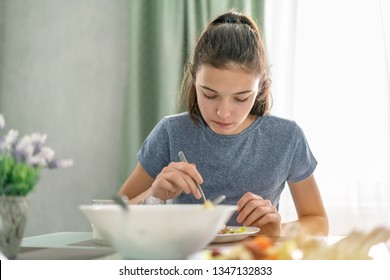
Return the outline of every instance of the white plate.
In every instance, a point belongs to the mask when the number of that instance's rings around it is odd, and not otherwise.
[[[217,234],[216,236],[212,242],[213,243],[221,243],[234,242],[242,240],[260,231],[260,229],[256,227],[246,227],[246,231],[244,232],[239,233],[235,233]],[[229,228],[233,229],[237,229],[241,227],[242,226],[226,226]]]

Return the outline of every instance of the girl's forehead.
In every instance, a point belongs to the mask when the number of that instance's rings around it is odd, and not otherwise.
[[[249,71],[242,67],[238,65],[234,65],[232,64],[224,66],[226,67],[217,68],[213,66],[205,64],[201,67],[200,68],[197,73],[196,78],[205,79],[211,79],[215,77],[221,77],[233,75],[238,75],[241,77],[245,77],[250,80],[259,78],[259,74]]]
[[[204,65],[198,72],[196,78],[196,84],[213,88],[215,90],[227,91],[234,90],[232,91],[250,90],[255,89],[258,87],[260,79],[259,76],[252,73],[244,70],[240,67],[229,67],[220,69],[209,65]]]

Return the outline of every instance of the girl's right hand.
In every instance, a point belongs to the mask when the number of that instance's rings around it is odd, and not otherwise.
[[[184,162],[172,162],[167,166],[163,168],[163,169],[155,179],[150,189],[151,195],[165,201],[165,200],[175,198],[183,192],[187,194],[193,194],[195,198],[199,199],[201,198],[201,194],[195,182],[199,184],[203,183],[203,179],[197,170],[195,165]]]

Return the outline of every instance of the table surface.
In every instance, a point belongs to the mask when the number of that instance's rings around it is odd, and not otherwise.
[[[58,260],[73,260],[96,259],[121,259],[121,257],[109,246],[105,244],[99,243],[93,239],[92,232],[56,232],[58,233],[53,233],[23,238],[17,259],[36,259],[47,260],[51,259]]]
[[[25,237],[22,241],[19,253],[17,259],[22,260],[78,260],[91,259],[122,260],[121,256],[114,251],[109,245],[100,242],[93,239],[92,232],[56,232],[58,233],[53,233],[29,237]],[[390,254],[388,249],[383,242],[372,247],[369,255],[375,259],[390,259]],[[216,247],[224,249],[231,247],[237,244],[239,242],[231,242],[233,243],[212,244],[207,248],[214,248]],[[329,244],[336,242],[344,237],[341,236],[328,236],[327,239]]]

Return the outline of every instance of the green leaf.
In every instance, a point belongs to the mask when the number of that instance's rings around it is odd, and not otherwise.
[[[12,156],[8,155],[2,155],[0,158],[0,195],[9,195],[24,196],[33,190],[35,186],[39,180],[40,168],[35,167],[19,162],[15,162]]]

